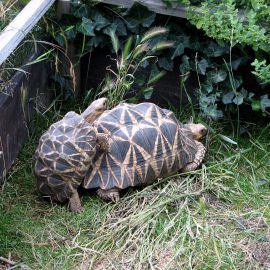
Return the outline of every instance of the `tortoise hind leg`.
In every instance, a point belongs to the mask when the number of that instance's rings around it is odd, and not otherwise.
[[[75,190],[69,200],[69,206],[72,212],[79,213],[81,213],[83,210],[83,208],[82,208],[78,192],[76,191]]]
[[[188,164],[187,165],[187,166],[182,169],[183,172],[187,172],[195,170],[199,167],[202,162],[205,155],[206,150],[203,144],[197,141],[196,140],[196,144],[198,149],[195,155],[194,161]]]
[[[115,203],[116,203],[120,200],[119,189],[117,188],[111,188],[113,189],[106,190],[102,189],[98,189],[97,192],[98,195],[101,199],[106,200],[110,200],[114,202]]]

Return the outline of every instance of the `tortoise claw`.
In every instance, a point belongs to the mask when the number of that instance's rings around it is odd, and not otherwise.
[[[118,191],[117,193],[111,193],[111,199],[114,203],[118,203],[120,199]]]
[[[98,196],[102,199],[107,201],[110,200],[115,203],[119,202],[120,199],[119,190],[115,188],[113,188],[108,190],[98,189],[97,192]]]

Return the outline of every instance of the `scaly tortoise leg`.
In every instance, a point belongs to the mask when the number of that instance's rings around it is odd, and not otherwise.
[[[83,210],[83,208],[82,208],[78,192],[76,191],[74,191],[70,199],[69,200],[69,206],[72,212],[79,213],[81,213]]]
[[[100,148],[101,149],[105,152],[108,153],[112,150],[111,149],[109,141],[109,135],[104,133],[97,133],[97,144]]]
[[[116,203],[120,200],[119,189],[117,188],[113,188],[108,190],[99,189],[98,188],[97,193],[100,198],[104,200],[110,200],[114,202],[115,203]]]
[[[187,165],[187,166],[182,169],[183,172],[187,172],[195,170],[199,167],[203,160],[205,155],[206,150],[203,144],[197,141],[196,140],[197,147],[198,149],[195,155],[194,161],[188,164]]]

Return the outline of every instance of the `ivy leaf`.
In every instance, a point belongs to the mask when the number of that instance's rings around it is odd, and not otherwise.
[[[137,27],[138,28],[140,24],[140,20],[139,22],[138,20],[134,18],[130,18],[129,20],[128,18],[128,22],[127,25],[130,30],[134,32],[137,32],[138,31]]]
[[[238,76],[237,75],[234,79],[234,86],[236,89],[240,87],[243,83],[243,81],[242,77]]]
[[[125,24],[121,19],[117,19],[113,22],[117,25],[116,32],[116,34],[119,36],[126,36],[127,34],[127,29]]]
[[[126,26],[125,25],[122,21],[123,20],[117,19],[116,20],[105,28],[103,29],[103,33],[107,35],[110,35],[111,31],[115,32],[117,36],[126,36],[127,34]]]
[[[233,100],[233,104],[234,103],[237,105],[241,105],[243,102],[244,98],[242,94],[240,93],[238,93]]]
[[[189,61],[189,57],[185,55],[182,57],[182,63],[180,65],[180,70],[181,74],[184,74],[190,71],[191,69]]]
[[[88,11],[88,7],[84,4],[80,4],[79,7],[80,8],[78,8],[72,13],[75,17],[79,18],[88,17],[89,15]]]
[[[219,57],[227,53],[228,53],[228,48],[221,46],[214,42],[208,42],[206,47],[203,51],[204,53],[210,57]]]
[[[94,28],[98,31],[99,31],[106,26],[110,24],[110,21],[108,20],[98,12],[95,12],[92,19],[93,19],[94,23]]]
[[[103,45],[102,41],[103,43],[103,38],[100,36],[95,36],[91,38],[90,39],[87,44],[87,48],[91,51],[91,49],[94,47],[95,48],[99,46],[103,47],[101,46]]]
[[[68,26],[64,28],[64,31],[58,32],[56,36],[55,35],[55,39],[59,45],[64,46],[66,40],[69,39],[74,39],[76,37],[77,31],[75,30],[75,26],[71,25],[73,26]]]
[[[254,96],[256,95],[252,92],[249,92],[248,95],[248,97],[247,97],[249,101],[252,101]]]
[[[110,24],[108,27],[107,27],[102,30],[104,34],[108,35],[109,37],[111,32],[116,32],[117,26],[115,23]]]
[[[233,87],[233,89],[238,89],[243,83],[243,80],[241,76],[234,76],[234,78],[230,77],[230,79],[225,81],[223,84],[224,87],[230,89],[232,89],[232,85]]]
[[[83,16],[81,24],[79,24],[78,29],[78,31],[82,33],[87,36],[95,36],[93,29],[94,31],[94,25],[92,21],[93,20],[88,19],[84,17]]]
[[[222,111],[217,109],[216,104],[212,104],[203,109],[204,114],[210,117],[215,120],[219,119],[223,117],[223,113]]]
[[[232,91],[228,93],[223,96],[222,99],[223,104],[231,104],[234,97],[235,97],[235,93]]]
[[[207,73],[207,77],[209,81],[213,83],[217,83],[221,82],[225,80],[227,76],[227,73],[223,70],[219,70],[215,71],[211,71]]]
[[[213,91],[213,87],[211,83],[210,82],[206,82],[206,83],[201,84],[201,91],[204,93],[208,93],[208,94],[212,92]]]
[[[161,57],[160,59],[159,57],[158,63],[159,67],[169,71],[173,71],[173,61],[169,61],[167,57]]]
[[[203,94],[200,96],[200,100],[199,100],[201,107],[207,107],[207,106],[215,103],[216,101],[216,96],[214,94],[210,95],[207,95]]]
[[[157,14],[153,13],[151,14],[144,19],[142,25],[145,27],[150,27],[154,21],[156,16],[156,15]]]
[[[246,91],[243,87],[241,90],[242,91],[240,91],[244,99],[248,97],[248,94],[247,89]]]
[[[239,57],[237,58],[231,62],[231,66],[233,70],[237,70],[241,64],[243,64],[245,61],[244,57]]]
[[[175,49],[172,56],[171,55],[171,60],[172,60],[176,57],[182,55],[184,52],[184,47],[182,43],[178,44],[178,45]]]
[[[198,70],[199,74],[205,75],[206,74],[206,70],[208,66],[209,66],[207,60],[205,59],[203,59],[199,61],[198,64]]]
[[[61,32],[55,36],[55,39],[60,46],[64,46],[65,42],[65,37],[63,33]]]
[[[268,95],[263,95],[262,97],[261,95],[260,106],[261,104],[261,108],[264,112],[266,110],[264,109],[270,108],[270,98],[269,100]]]
[[[137,32],[139,26],[148,27],[150,27],[153,23],[155,19],[156,15],[156,13],[150,11],[144,6],[137,3],[136,3],[129,9],[127,18],[126,19],[128,28],[132,31],[135,32]]]
[[[172,35],[172,39],[177,41],[175,42],[178,44],[182,43],[180,44],[182,44],[184,48],[190,47],[191,46],[190,41],[190,36],[182,34],[183,35],[175,36],[177,37],[173,36]]]

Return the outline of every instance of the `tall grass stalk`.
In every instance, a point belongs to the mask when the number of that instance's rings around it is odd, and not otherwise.
[[[116,70],[114,70],[109,67],[107,69],[109,73],[106,78],[103,88],[100,95],[106,94],[108,98],[109,107],[113,107],[117,104],[123,101],[126,95],[131,88],[135,80],[135,74],[140,67],[147,61],[157,58],[157,52],[173,46],[173,42],[159,42],[154,46],[149,46],[152,39],[158,36],[163,35],[169,31],[165,28],[159,26],[148,31],[140,38],[134,41],[133,37],[129,37],[126,41],[121,52],[118,38],[113,30],[110,34],[112,43],[112,45],[117,59],[113,59],[116,63]],[[144,91],[153,91],[152,84],[154,83],[164,75],[164,71],[162,71],[148,81],[146,88],[141,90],[140,93]]]

